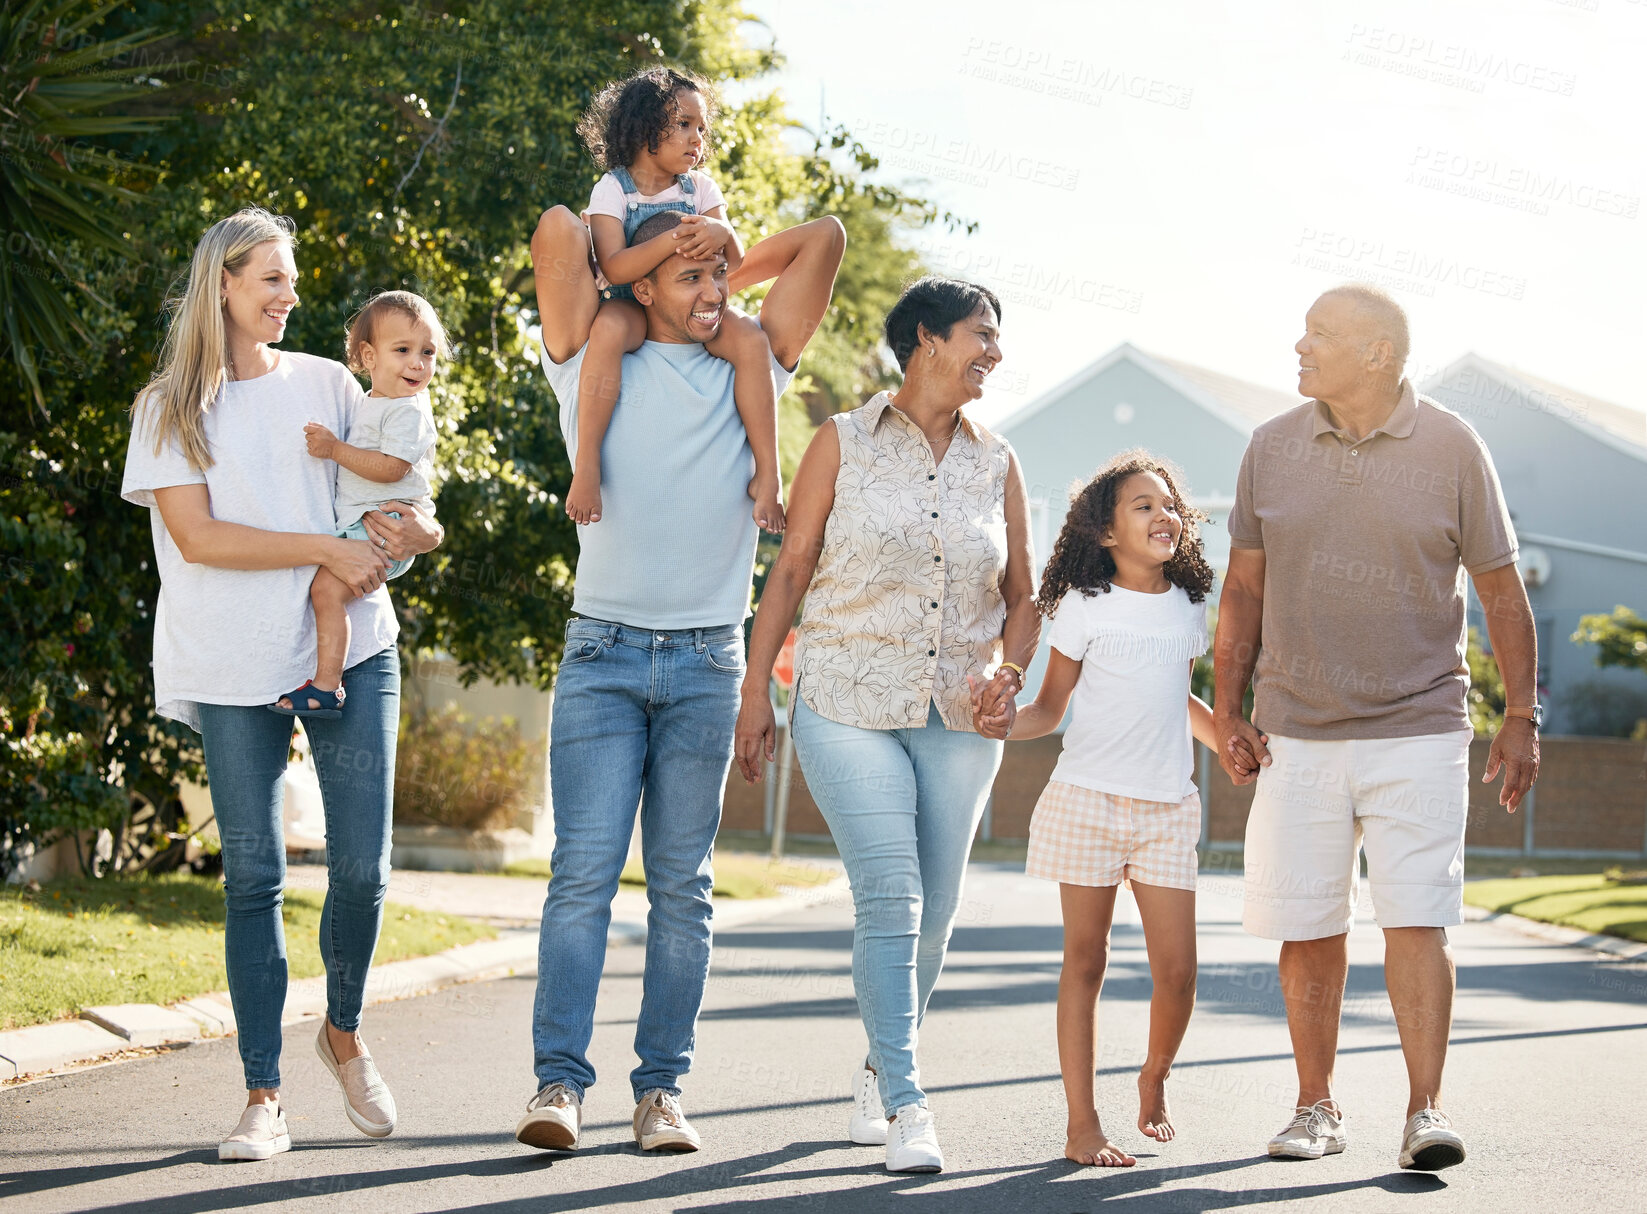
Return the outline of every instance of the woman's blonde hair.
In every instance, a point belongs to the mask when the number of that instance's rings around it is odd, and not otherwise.
[[[345,364],[358,375],[366,370],[360,356],[360,347],[365,344],[376,344],[376,328],[386,312],[396,311],[426,325],[431,331],[438,357],[445,360],[449,355],[449,339],[433,306],[418,294],[402,290],[388,290],[374,295],[358,310],[348,323],[345,350]]]
[[[253,205],[219,221],[206,231],[195,247],[185,287],[169,296],[165,305],[170,318],[156,370],[137,400],[150,402],[149,417],[155,428],[155,453],[175,440],[193,469],[203,470],[213,465],[205,433],[205,418],[227,380],[230,355],[221,297],[222,271],[238,274],[244,269],[254,249],[273,240],[292,246],[296,227],[291,219]]]

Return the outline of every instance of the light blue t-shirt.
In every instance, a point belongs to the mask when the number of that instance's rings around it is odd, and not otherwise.
[[[602,519],[577,529],[580,547],[572,609],[581,616],[650,629],[681,629],[741,623],[748,613],[757,531],[747,486],[754,473],[754,457],[733,399],[733,366],[696,343],[645,342],[637,352],[623,356],[621,392],[601,449]],[[541,364],[559,403],[559,421],[570,457],[576,460],[578,384],[587,345],[559,366],[542,353]],[[795,374],[773,359],[774,393],[781,395]]]

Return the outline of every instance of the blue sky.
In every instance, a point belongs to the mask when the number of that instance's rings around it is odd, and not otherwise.
[[[1287,391],[1293,387],[1294,342],[1306,307],[1322,288],[1356,276],[1381,282],[1407,306],[1415,329],[1411,373],[1418,379],[1469,350],[1597,396],[1643,408],[1639,351],[1647,334],[1647,152],[1638,117],[1647,111],[1647,0],[1504,0],[1494,3],[1059,2],[914,4],[885,0],[752,0],[751,40],[774,39],[788,66],[773,79],[800,120],[844,122],[882,159],[885,179],[912,186],[981,225],[972,238],[926,230],[914,239],[935,269],[992,284],[1003,296],[1006,361],[984,405],[995,419],[1050,389],[1122,340]]]

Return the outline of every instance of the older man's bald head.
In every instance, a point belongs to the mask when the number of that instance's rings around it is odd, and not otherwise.
[[[1388,293],[1376,287],[1358,283],[1347,283],[1323,293],[1320,300],[1341,299],[1353,305],[1351,314],[1354,336],[1362,341],[1364,347],[1378,341],[1387,341],[1391,344],[1393,363],[1392,372],[1399,380],[1409,354],[1410,342],[1408,319],[1404,310]]]

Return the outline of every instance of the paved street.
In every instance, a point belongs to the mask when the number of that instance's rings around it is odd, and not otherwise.
[[[1014,865],[977,865],[922,1043],[924,1073],[949,1166],[940,1177],[889,1177],[880,1150],[845,1143],[847,1078],[864,1046],[849,983],[850,907],[844,896],[721,933],[687,1106],[707,1144],[693,1157],[639,1157],[630,1140],[629,1047],[640,994],[640,948],[611,952],[592,1054],[602,1081],[590,1094],[583,1152],[557,1158],[515,1145],[509,1132],[533,1089],[528,1023],[534,982],[528,977],[467,986],[370,1010],[367,1035],[402,1108],[399,1130],[378,1143],[355,1134],[312,1047],[313,1022],[287,1029],[286,1092],[295,1150],[266,1163],[217,1164],[214,1145],[238,1115],[239,1068],[233,1042],[217,1042],[0,1092],[0,1207],[38,1214],[62,1210],[187,1212],[224,1209],[559,1211],[594,1208],[724,1214],[752,1211],[1013,1211],[1293,1209],[1521,1212],[1647,1209],[1647,1084],[1647,968],[1476,923],[1455,931],[1461,989],[1447,1095],[1471,1150],[1467,1164],[1437,1176],[1400,1173],[1395,1167],[1405,1090],[1374,929],[1356,931],[1338,1085],[1352,1141],[1347,1154],[1314,1163],[1272,1163],[1262,1145],[1286,1118],[1292,1095],[1286,1032],[1274,983],[1274,948],[1240,932],[1237,877],[1203,876],[1200,1001],[1171,1090],[1179,1140],[1158,1148],[1136,1132],[1133,1072],[1144,1046],[1149,985],[1140,929],[1121,924],[1103,1005],[1101,1094],[1107,1127],[1140,1158],[1133,1170],[1098,1173],[1062,1161],[1063,1114],[1052,1025],[1060,941],[1055,888],[1023,877]]]

